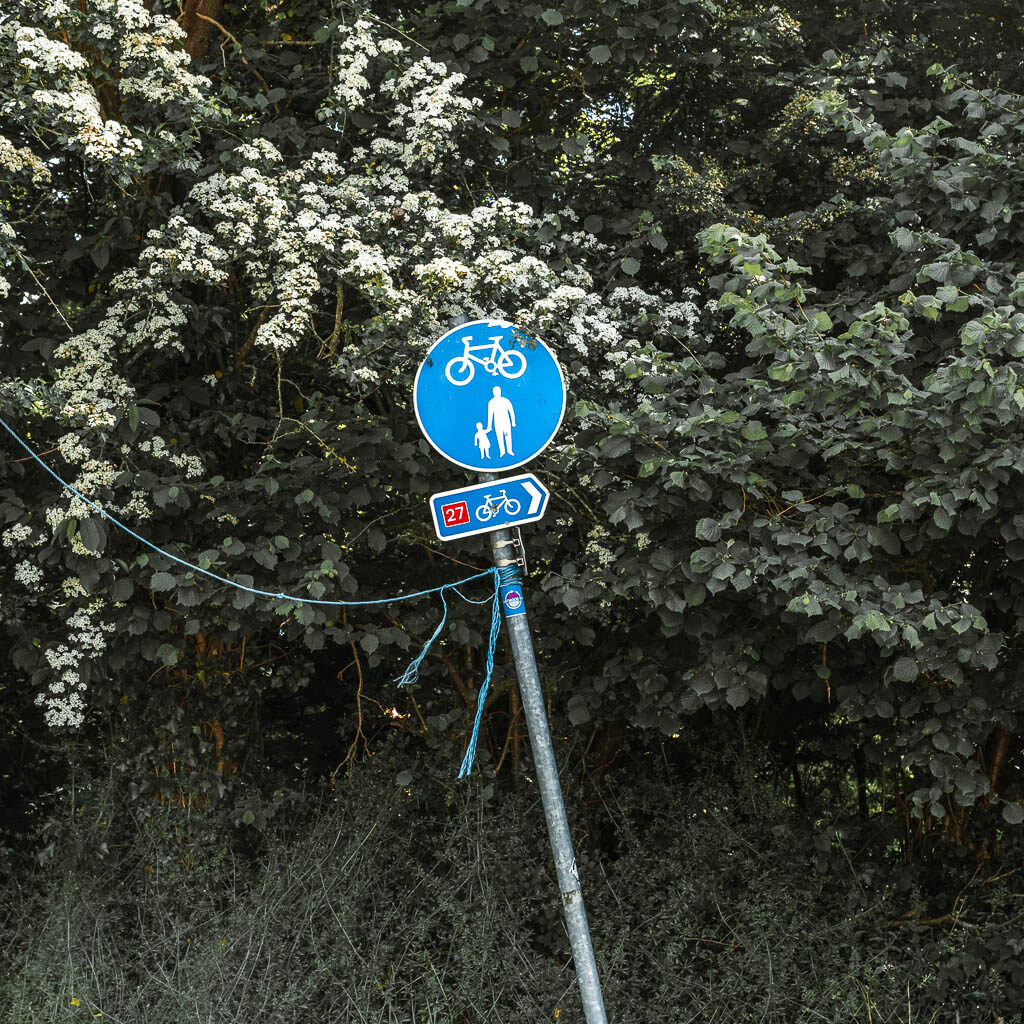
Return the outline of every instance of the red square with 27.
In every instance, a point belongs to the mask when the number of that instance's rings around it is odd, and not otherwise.
[[[466,524],[470,522],[470,520],[467,501],[461,501],[443,505],[440,509],[443,519],[444,525],[449,527]]]

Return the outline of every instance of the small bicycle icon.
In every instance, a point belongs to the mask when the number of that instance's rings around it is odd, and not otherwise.
[[[502,489],[497,496],[486,494],[482,505],[475,510],[475,516],[480,522],[485,522],[498,515],[504,510],[508,516],[513,517],[519,513],[521,506],[519,501],[508,496],[506,490]]]
[[[514,349],[505,350],[501,346],[501,335],[487,339],[494,344],[471,345],[472,337],[466,336],[462,338],[464,349],[462,355],[453,357],[446,365],[445,374],[448,380],[455,386],[464,386],[474,379],[475,372],[474,363],[478,363],[493,376],[500,374],[507,379],[516,379],[525,372],[527,365],[525,355]],[[472,354],[482,352],[487,354],[483,356]]]

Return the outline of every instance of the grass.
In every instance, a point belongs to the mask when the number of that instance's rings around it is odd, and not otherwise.
[[[6,970],[0,977],[0,1020],[21,1024],[61,1024],[103,1019],[104,1024],[291,1024],[464,1024],[583,1023],[543,822],[532,786],[498,795],[481,783],[449,788],[425,779],[401,789],[387,763],[367,762],[338,790],[280,816],[262,836],[164,808],[139,821],[124,812],[106,859],[43,869],[2,889]],[[631,1024],[936,1024],[1018,1022],[996,966],[983,964],[965,986],[935,984],[941,966],[979,936],[944,932],[942,952],[929,934],[888,927],[897,910],[890,887],[847,873],[818,873],[798,820],[777,820],[779,802],[757,789],[716,793],[706,780],[681,788],[624,776],[606,786],[602,813],[615,838],[604,850],[580,849],[581,872],[610,1019]],[[577,822],[592,812],[576,806],[570,816]]]

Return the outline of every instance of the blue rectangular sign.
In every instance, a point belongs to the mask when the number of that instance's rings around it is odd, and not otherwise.
[[[489,482],[431,495],[430,506],[436,532],[441,541],[446,541],[537,521],[545,514],[550,493],[533,474],[522,474],[517,476],[500,478]]]

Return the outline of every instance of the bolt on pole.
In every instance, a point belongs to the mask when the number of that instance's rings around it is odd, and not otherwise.
[[[608,1024],[575,858],[528,621],[524,610],[505,615],[508,634],[512,649],[550,841],[554,856],[558,882],[587,1024]],[[501,529],[490,534],[495,566],[500,567],[514,561],[511,530]],[[491,474],[481,475],[487,482],[495,478]]]

